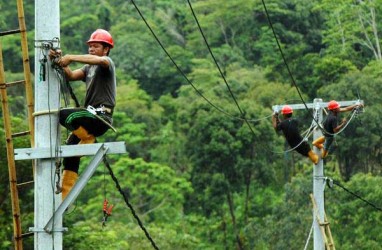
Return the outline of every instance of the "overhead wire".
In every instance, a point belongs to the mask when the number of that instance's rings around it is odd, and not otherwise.
[[[325,130],[319,122],[312,112],[310,112],[308,107],[303,97],[302,96],[300,89],[299,89],[288,64],[278,38],[269,15],[269,13],[264,0],[262,0],[263,7],[266,14],[267,20],[271,29],[276,42],[277,46],[282,58],[284,64],[290,77],[292,83],[295,88],[296,89],[301,101],[305,107],[306,111],[311,115],[316,122],[321,131],[325,132]]]
[[[134,1],[135,0],[130,0],[141,18],[144,22],[154,37],[157,42],[170,60],[181,74],[186,80],[201,97],[206,101],[213,107],[219,111],[227,115],[234,118],[234,116],[225,111],[219,107],[215,105],[202,94],[194,85],[191,81],[182,70],[171,56],[164,46],[148,23],[138,7]]]
[[[212,58],[221,76],[224,81],[227,88],[239,111],[243,120],[244,120],[248,127],[254,135],[255,133],[249,123],[249,122],[245,117],[245,113],[241,108],[229,85],[218,63],[216,58],[213,53],[206,38],[194,11],[191,3],[190,0],[187,0],[189,6],[193,16],[197,24],[199,30],[202,36]]]
[[[277,45],[279,51],[283,60],[283,62],[285,66],[290,77],[291,81],[293,85],[296,89],[299,96],[304,105],[306,110],[313,118],[316,122],[318,126],[318,127],[322,132],[330,135],[332,133],[327,132],[323,126],[321,125],[316,116],[314,116],[312,112],[309,112],[309,109],[303,97],[302,96],[300,89],[299,89],[291,71],[286,59],[278,38],[269,15],[269,13],[264,0],[262,0],[263,7],[266,14],[267,20],[271,29]]]
[[[187,0],[189,6],[196,23],[205,43],[212,58],[228,90],[237,107],[240,112],[241,115],[244,116],[244,112],[243,112],[230,87],[221,69],[217,60],[212,51],[205,35],[202,29],[198,19],[195,13],[191,3],[190,0]]]
[[[262,0],[263,7],[266,14],[267,20],[271,29],[276,42],[277,46],[287,70],[290,77],[293,85],[296,89],[298,94],[306,109],[309,113],[309,111],[308,107],[303,97],[302,96],[301,92],[297,85],[292,73],[286,60],[284,53],[282,49],[278,38],[269,15],[269,13],[264,0]]]
[[[244,116],[242,117],[238,117],[229,113],[216,105],[203,95],[203,94],[193,83],[187,76],[175,61],[164,46],[150,25],[145,18],[137,5],[134,0],[130,0],[134,7],[145,24],[163,51],[186,81],[190,84],[192,88],[196,91],[198,95],[202,98],[211,106],[220,112],[233,119],[240,120],[247,122],[249,121],[253,122],[265,119],[266,118],[254,119],[250,120],[245,118]],[[269,116],[266,117],[269,118]]]
[[[348,193],[354,196],[368,205],[372,207],[377,210],[382,212],[382,208],[381,208],[357,194],[340,184],[340,182],[336,180],[330,179],[329,178],[330,183],[331,183],[341,188]]]
[[[106,155],[103,157],[103,161],[105,165],[108,170],[110,175],[114,182],[119,192],[122,196],[123,197],[126,204],[129,208],[130,209],[132,214],[137,221],[140,227],[144,232],[146,237],[154,248],[155,249],[159,250],[159,249],[147,230],[144,226],[142,222],[136,213],[134,208],[133,207],[130,203],[128,198],[126,194],[122,189],[120,185],[118,180],[114,174]]]

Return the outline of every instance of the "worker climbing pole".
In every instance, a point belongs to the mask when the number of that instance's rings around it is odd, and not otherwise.
[[[339,126],[337,123],[338,113],[346,111],[353,111],[353,117],[363,106],[362,100],[336,102],[338,101],[333,101],[326,103],[317,98],[313,103],[295,104],[286,105],[282,110],[283,115],[291,114],[293,110],[304,109],[312,109],[314,127],[313,136],[314,153],[318,158],[318,159],[313,168],[313,197],[316,202],[316,207],[313,216],[315,222],[313,226],[314,232],[314,250],[325,250],[324,236],[321,229],[322,226],[319,221],[325,221],[324,190],[326,183],[326,179],[324,175],[323,157],[327,155],[325,151],[325,147],[329,147],[330,145],[325,146],[321,144],[325,141],[326,135],[330,135],[333,137],[347,126],[345,119]],[[303,139],[297,133],[289,134],[289,136],[293,135],[297,137],[288,140],[293,141],[294,148],[299,146],[298,140],[301,144]],[[329,114],[322,126],[323,118],[323,108],[329,108]],[[276,115],[280,110],[281,105],[276,105],[271,107]],[[277,128],[277,119],[275,115],[273,117],[273,126]],[[291,120],[286,123],[291,123]],[[320,151],[323,147],[323,152]],[[342,106],[345,108],[340,108]]]

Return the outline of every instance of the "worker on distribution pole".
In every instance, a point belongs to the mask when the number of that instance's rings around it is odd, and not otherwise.
[[[339,132],[347,123],[347,119],[343,118],[340,124],[338,124],[339,116],[339,112],[347,112],[363,106],[361,103],[359,103],[345,107],[346,108],[341,108],[339,102],[332,100],[328,103],[327,107],[329,111],[328,115],[323,123],[323,127],[324,129],[323,133],[324,135],[320,137],[313,141],[313,145],[321,150],[322,148],[322,153],[321,157],[324,158],[327,156],[333,142],[335,138],[335,134]]]
[[[298,127],[298,123],[296,119],[292,118],[293,113],[293,109],[288,105],[284,105],[281,111],[283,116],[284,120],[280,121],[278,116],[278,112],[275,112],[272,117],[272,125],[276,131],[282,131],[290,147],[294,149],[302,155],[308,157],[314,164],[318,164],[319,158],[312,150],[309,145],[302,137],[299,131]]]
[[[70,81],[81,80],[86,83],[86,93],[84,107],[80,108],[67,108],[59,110],[59,123],[72,132],[66,141],[67,145],[95,143],[96,137],[103,135],[111,126],[112,122],[112,116],[115,105],[116,93],[116,87],[115,64],[109,56],[110,51],[114,46],[114,42],[112,36],[108,31],[102,29],[98,29],[91,34],[90,38],[87,42],[88,46],[88,54],[82,55],[74,55],[68,54],[61,57],[61,51],[50,50],[50,57],[54,60],[56,64],[62,67],[68,80]],[[62,183],[62,198],[65,198],[77,180],[80,161],[80,157],[69,157],[64,159],[63,163],[64,167]],[[81,68],[72,71],[68,66],[73,62],[85,64]]]

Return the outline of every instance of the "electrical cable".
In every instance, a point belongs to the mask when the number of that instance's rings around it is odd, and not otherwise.
[[[133,207],[130,203],[127,196],[121,187],[118,180],[114,174],[107,159],[106,154],[103,158],[103,161],[105,165],[108,170],[110,175],[114,182],[119,192],[123,197],[126,204],[129,208],[130,209],[132,214],[137,221],[141,229],[144,231],[145,235],[150,242],[151,244],[154,248],[155,249],[159,250],[154,241],[147,230],[146,229],[138,216],[135,211]]]
[[[337,135],[343,132],[345,129],[350,123],[356,115],[358,111],[358,108],[354,109],[350,115],[347,115],[351,117],[350,118],[348,122],[345,123],[347,124],[338,131],[339,132],[334,133],[330,133],[325,130],[325,134],[333,136]]]
[[[192,6],[191,2],[188,0],[187,1],[189,6],[196,23],[205,43],[212,58],[221,76],[224,81],[227,88],[239,111],[242,116],[244,116],[244,113],[240,107],[232,91],[219,65],[216,58],[213,53],[208,42],[204,33],[197,18]]]
[[[294,150],[299,147],[302,143],[307,141],[309,136],[310,136],[313,131],[315,128],[315,127],[312,122],[312,124],[310,128],[309,128],[303,133],[301,134],[306,134],[302,139],[295,147],[282,151],[270,151],[277,154],[281,154],[290,152]]]
[[[39,61],[42,62],[43,75],[41,79],[40,80],[46,81],[47,85],[48,92],[49,94],[50,92],[50,86],[49,81],[50,77],[49,70],[46,70],[47,58],[45,53],[44,52],[44,47],[40,49],[44,59]],[[52,214],[54,214],[55,210],[55,192],[54,188],[55,176],[52,171],[53,167],[52,161],[50,161],[51,165],[50,169],[51,173],[51,186],[53,195],[52,196]],[[50,115],[49,116],[49,133],[51,136],[52,132],[52,119]],[[51,109],[50,104],[50,95],[48,94],[47,99],[48,109],[49,113]],[[55,233],[51,234],[53,245],[53,250],[54,250],[55,244],[54,245],[55,239]],[[52,138],[53,137],[49,136],[49,144],[51,149],[53,144],[52,139]],[[50,158],[52,159],[53,157],[52,152],[50,149],[50,154],[51,154]],[[54,216],[53,219],[53,225],[55,224],[54,221]],[[52,231],[54,231],[53,229],[52,227]],[[46,76],[47,73],[47,78]],[[53,175],[53,180],[52,178]]]
[[[200,32],[208,49],[211,56],[221,76],[225,83],[228,90],[238,109],[240,113],[242,118],[245,122],[253,134],[255,134],[249,122],[245,117],[245,113],[241,108],[230,87],[213,53],[206,38],[198,20],[196,16],[190,1],[188,0],[187,0],[193,16],[196,22]]]
[[[266,14],[269,25],[272,31],[274,37],[277,44],[278,49],[280,53],[289,75],[292,83],[293,85],[296,89],[300,98],[304,105],[307,112],[311,115],[318,125],[318,126],[322,132],[330,135],[322,126],[314,115],[313,116],[311,112],[309,112],[309,109],[305,101],[302,96],[301,92],[298,87],[296,82],[291,71],[287,62],[284,54],[280,44],[273,26],[273,24],[269,16],[269,12],[268,11],[264,0],[262,0],[263,7]]]
[[[290,77],[291,81],[293,85],[296,89],[299,96],[304,105],[307,112],[311,115],[318,125],[318,126],[322,132],[326,132],[325,130],[320,124],[316,117],[310,112],[308,107],[305,101],[302,96],[300,89],[299,89],[291,71],[287,62],[284,54],[278,39],[272,22],[269,16],[269,12],[268,11],[265,3],[264,0],[262,0],[263,7],[266,14],[269,25],[272,31],[274,37],[277,44],[277,46],[283,60],[283,62],[286,67],[288,73]]]
[[[342,185],[341,186],[340,182],[332,179],[330,179],[331,183],[338,186],[339,187],[343,189],[343,190],[356,197],[363,202],[377,210],[382,211],[382,208],[379,207],[369,201],[365,199],[359,195],[351,191]]]
[[[269,12],[268,11],[265,3],[264,0],[262,0],[263,7],[266,14],[269,25],[271,29],[276,42],[280,53],[287,70],[292,82],[292,83],[296,89],[298,94],[306,109],[310,114],[307,104],[303,98],[301,93],[292,74],[282,49],[273,26],[273,24],[269,16]]]
[[[231,118],[248,122],[249,120],[245,119],[245,117],[238,117],[231,114],[219,107],[214,104],[208,99],[204,96],[200,90],[198,90],[192,82],[186,75],[178,65],[166,49],[147,21],[136,4],[134,0],[130,0],[133,5],[141,18],[161,48],[176,68],[184,78],[192,87],[197,93],[200,97],[201,97],[211,106],[220,112]]]

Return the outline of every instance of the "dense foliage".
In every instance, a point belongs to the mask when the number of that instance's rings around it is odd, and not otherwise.
[[[306,242],[312,222],[312,205],[309,198],[312,188],[312,166],[308,159],[294,152],[283,152],[287,149],[283,137],[275,133],[271,125],[272,105],[302,102],[295,87],[300,89],[304,102],[312,102],[314,98],[345,100],[363,99],[366,107],[337,138],[337,146],[325,162],[325,175],[377,205],[382,206],[381,171],[381,132],[380,128],[382,93],[381,40],[382,0],[355,1],[351,0],[285,0],[251,1],[197,0],[191,1],[161,0],[121,1],[67,0],[61,2],[61,46],[64,53],[87,53],[85,42],[95,28],[109,29],[115,40],[115,46],[110,55],[117,65],[118,97],[114,121],[117,133],[109,131],[99,141],[126,141],[128,154],[109,157],[114,172],[139,217],[160,249],[302,249]],[[63,220],[70,232],[64,234],[64,249],[150,249],[151,246],[104,168],[100,166],[96,173]],[[382,249],[381,211],[366,204],[336,185],[332,189],[326,188],[326,210],[337,249]],[[0,144],[0,229],[0,249],[10,249],[12,245],[12,222],[5,140],[1,139]],[[22,75],[21,53],[17,34],[0,38],[2,46],[7,81],[19,80]],[[24,96],[21,88],[9,90],[14,132],[26,130]],[[0,2],[0,31],[17,28],[16,1]],[[33,224],[33,189],[28,188],[20,194],[23,226],[26,232]],[[34,1],[24,0],[32,68],[34,70]],[[32,180],[31,162],[18,162],[18,182]],[[105,228],[101,227],[103,201],[105,197],[116,206]],[[312,121],[309,112],[298,110],[294,115],[300,118],[301,130],[307,129]],[[189,1],[214,56],[209,52],[190,8]],[[78,98],[83,99],[84,88],[78,83],[72,83]],[[16,139],[15,148],[29,147],[27,139]],[[136,9],[140,11],[161,44],[154,37]],[[32,246],[33,239],[24,239],[25,245]],[[91,160],[83,157],[82,168]],[[4,129],[0,127],[0,138],[4,138]],[[219,73],[215,58],[224,77]]]

